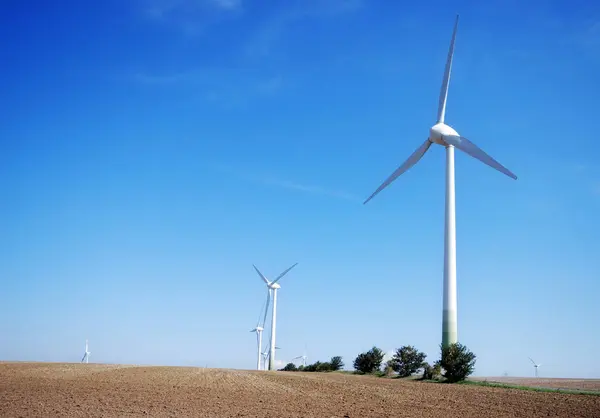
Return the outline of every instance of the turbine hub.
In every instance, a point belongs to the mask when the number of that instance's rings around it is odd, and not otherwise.
[[[277,283],[273,283],[275,284],[271,284],[270,283],[269,288],[274,289],[279,289],[281,286]]]
[[[443,141],[442,136],[445,135],[452,135],[459,136],[459,134],[451,127],[443,123],[439,123],[430,128],[429,140],[432,142],[440,145],[447,146],[447,144]]]

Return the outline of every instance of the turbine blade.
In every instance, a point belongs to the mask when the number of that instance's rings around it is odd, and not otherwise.
[[[452,37],[447,58],[443,80],[439,98],[438,108],[437,123],[444,123],[446,106],[447,97],[451,71],[454,49],[455,40],[457,31],[459,17],[457,14],[456,18]]]
[[[81,360],[82,363],[84,361],[87,354],[88,353],[84,354],[84,355]]]
[[[273,291],[269,288],[268,287],[267,297],[265,305],[265,309],[263,319],[263,321],[261,326],[264,328],[267,317],[270,301],[271,295],[271,291]]]
[[[535,367],[536,364],[534,360],[532,358],[528,357],[530,360],[534,365]]]
[[[445,135],[441,137],[447,144],[455,146],[455,147],[491,167],[516,180],[517,176],[494,159],[465,137],[451,135],[449,136]]]
[[[298,263],[296,263],[294,264],[279,275],[272,283],[273,284],[275,283],[288,273],[289,271],[295,267]]]
[[[255,269],[258,274],[267,285],[270,284],[270,283],[267,278],[263,275],[257,267],[253,264],[254,269]]]
[[[365,204],[378,194],[382,190],[394,181],[398,177],[405,172],[415,164],[419,161],[429,148],[431,146],[432,142],[427,139],[403,164],[388,177],[370,197],[362,203]]]

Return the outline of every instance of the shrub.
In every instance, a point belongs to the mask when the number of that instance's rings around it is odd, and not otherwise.
[[[283,368],[279,370],[281,371],[297,371],[297,368],[295,364],[290,362]]]
[[[373,346],[369,351],[359,354],[354,361],[353,367],[359,372],[364,373],[372,373],[380,369],[384,356],[384,354],[382,350],[375,346]]]
[[[423,377],[422,375],[423,380],[433,380],[438,379],[441,373],[441,367],[439,361],[437,361],[432,365],[428,364],[430,363],[425,362],[423,366]]]
[[[442,356],[439,364],[444,370],[444,376],[448,382],[452,383],[464,380],[473,373],[476,360],[475,354],[468,350],[467,347],[459,343],[454,343],[446,347],[441,346]]]
[[[404,346],[397,350],[393,357],[392,365],[400,377],[407,377],[417,372],[423,366],[426,354],[418,351],[414,346]]]
[[[341,356],[333,356],[329,362],[330,364],[331,371],[336,371],[341,370],[344,366],[344,364]]]

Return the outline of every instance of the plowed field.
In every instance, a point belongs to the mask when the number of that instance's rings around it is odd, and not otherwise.
[[[428,383],[333,373],[328,374],[271,372],[175,367],[146,367],[90,364],[0,363],[0,417],[129,417],[134,416],[222,418],[227,417],[348,417],[353,418],[376,417],[592,417],[600,418],[600,396],[525,391],[514,389]]]

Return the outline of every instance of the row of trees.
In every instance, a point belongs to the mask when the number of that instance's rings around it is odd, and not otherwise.
[[[456,382],[466,379],[474,370],[476,356],[460,343],[456,343],[445,347],[441,346],[441,358],[432,364],[425,361],[427,355],[414,347],[409,345],[397,349],[392,358],[383,364],[385,354],[381,349],[375,346],[368,351],[358,355],[354,361],[353,366],[357,373],[365,374],[382,373],[388,375],[396,374],[400,377],[409,377],[421,371],[423,379],[432,380],[443,376],[447,382]],[[305,366],[297,366],[293,363],[289,363],[280,371],[328,372],[341,370],[344,366],[341,356],[334,356],[327,362],[318,362]]]
[[[293,371],[316,372],[324,372],[337,371],[341,370],[344,366],[341,356],[334,356],[327,362],[322,362],[318,361],[312,364],[305,366],[302,365],[297,367],[294,363],[290,362],[283,368],[279,370],[283,371]]]
[[[431,364],[425,361],[426,354],[417,350],[414,346],[403,346],[396,351],[392,358],[383,365],[383,372],[387,375],[395,373],[400,377],[408,377],[422,370],[423,378],[429,380],[439,378],[442,374],[447,382],[457,382],[465,379],[474,372],[476,356],[463,345],[458,342],[445,347],[441,346],[441,359]],[[354,360],[354,369],[360,373],[374,373],[381,370],[384,357],[384,352],[379,348],[375,346],[368,351],[360,354]]]

